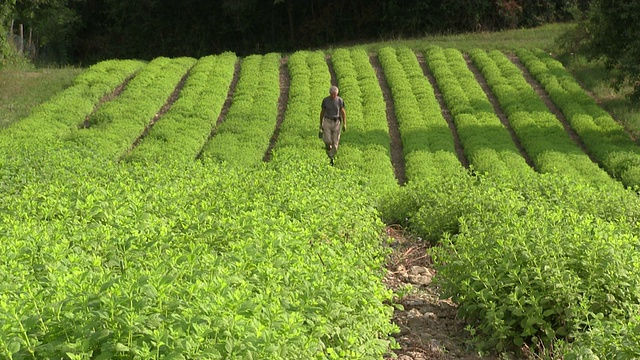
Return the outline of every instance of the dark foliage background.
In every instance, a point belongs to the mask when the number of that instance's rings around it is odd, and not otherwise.
[[[585,50],[591,59],[603,59],[607,68],[612,71],[614,78],[614,86],[618,89],[627,84],[633,87],[632,98],[637,102],[640,98],[640,1],[608,0],[597,0],[589,21],[586,25],[586,33],[590,35]]]
[[[54,62],[89,64],[108,58],[128,58],[149,59],[159,56],[200,56],[228,51],[243,55],[276,51],[285,52],[297,49],[320,47],[347,42],[475,31],[488,31],[520,27],[530,27],[550,22],[571,20],[574,9],[588,7],[590,0],[315,0],[16,0],[9,0],[6,19],[11,18],[32,28],[45,39],[40,44],[43,53]]]

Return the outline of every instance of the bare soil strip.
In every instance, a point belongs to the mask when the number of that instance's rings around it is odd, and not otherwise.
[[[394,301],[403,307],[394,311],[393,321],[399,326],[400,332],[394,336],[400,348],[393,351],[399,360],[426,360],[441,359],[476,360],[481,359],[473,350],[470,336],[465,329],[465,323],[457,317],[457,306],[448,299],[440,299],[440,289],[431,282],[436,272],[433,267],[432,260],[427,251],[430,245],[418,238],[406,233],[399,226],[389,226],[386,233],[393,239],[392,246],[393,251],[387,260],[387,274],[384,281],[387,286],[396,292],[409,289],[406,294]],[[486,355],[482,359],[495,360],[495,357]],[[394,359],[390,353],[384,359],[389,360]]]
[[[494,111],[502,123],[509,132],[515,145],[527,163],[531,168],[535,169],[535,165],[525,150],[510,124],[507,116],[500,106],[497,98],[492,91],[483,75],[471,60],[468,54],[464,54],[464,57],[467,63],[468,67],[474,75],[477,81],[487,96],[494,109]]]
[[[172,106],[179,96],[193,67],[191,67],[183,76],[174,89],[174,90],[167,99],[165,103],[145,127],[143,131],[134,141],[130,147],[127,151],[121,158],[123,158],[137,147],[144,137],[146,137],[149,132],[153,127],[161,118]]]
[[[556,117],[560,122],[569,136],[589,157],[594,163],[598,163],[595,159],[589,152],[585,145],[579,136],[571,126],[561,110],[554,104],[549,95],[539,82],[534,78],[518,57],[514,54],[505,54],[521,71],[524,77],[536,93],[542,100],[549,109]]]
[[[369,59],[378,79],[386,106],[386,114],[389,127],[390,143],[390,152],[391,160],[396,178],[400,185],[404,185],[407,181],[406,177],[404,160],[403,155],[403,151],[398,122],[395,112],[393,100],[380,63],[377,56],[370,54]]]
[[[288,58],[281,58],[279,70],[279,82],[280,94],[278,102],[278,113],[276,121],[276,125],[268,147],[263,158],[264,163],[270,161],[272,155],[272,151],[276,143],[280,130],[281,125],[284,119],[289,96],[290,82],[290,78],[287,65]]]
[[[214,136],[217,131],[218,127],[224,120],[231,106],[233,99],[233,97],[239,78],[241,62],[240,58],[238,58],[235,64],[234,72],[232,80],[230,84],[226,99],[223,105],[220,113],[217,119],[215,126],[212,128],[207,140],[207,142]],[[201,158],[202,153],[204,149],[204,143],[203,146],[199,153],[197,154],[196,159]]]
[[[331,77],[331,84],[335,86],[337,86],[338,82],[337,81],[337,77],[335,71],[332,66],[331,59],[331,55],[327,54],[326,53],[325,57],[327,64]]]
[[[82,124],[79,125],[79,128],[89,128],[91,124],[90,119],[105,102],[111,101],[120,95],[124,91],[131,80],[136,76],[138,72],[136,71],[128,77],[110,93],[102,97],[99,101],[94,107],[91,113],[86,116]]]
[[[437,82],[434,76],[428,68],[425,61],[423,53],[416,53],[416,56],[425,76],[429,81],[434,90],[434,94],[441,108],[441,112],[449,127],[454,140],[454,146],[459,160],[465,168],[469,168],[469,162],[466,156],[458,133],[450,111],[444,101],[443,96],[437,84]]]

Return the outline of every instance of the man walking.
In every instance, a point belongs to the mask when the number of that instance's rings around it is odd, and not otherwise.
[[[334,158],[338,149],[341,131],[346,131],[346,114],[344,100],[338,96],[339,89],[335,86],[331,86],[329,90],[329,96],[323,99],[321,107],[320,118],[320,130],[329,157],[332,165],[334,165]]]

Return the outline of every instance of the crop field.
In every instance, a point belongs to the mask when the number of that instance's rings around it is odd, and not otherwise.
[[[152,61],[108,60],[89,67],[71,85],[0,133],[0,359],[383,359],[395,346],[394,293],[384,285],[385,259],[390,250],[384,224],[399,224],[434,246],[428,251],[438,269],[435,280],[446,297],[451,297],[483,349],[490,351],[517,351],[525,346],[566,359],[631,359],[640,357],[640,200],[640,146],[580,86],[562,64],[543,51],[522,49],[514,53],[478,49],[466,52],[426,44],[420,48],[382,46],[375,54],[360,48],[341,48],[332,52],[298,51],[286,57],[275,53],[238,57],[233,52],[195,58],[157,58]],[[342,135],[335,166],[331,166],[317,134],[321,102],[331,85],[337,85],[346,104],[348,128]]]

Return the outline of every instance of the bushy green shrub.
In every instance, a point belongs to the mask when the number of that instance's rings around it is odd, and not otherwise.
[[[462,178],[435,177],[426,179],[422,184],[411,184],[389,197],[380,210],[382,215],[404,222],[409,229],[430,242],[441,244],[429,250],[436,260],[438,273],[436,280],[443,290],[443,297],[451,297],[459,306],[459,314],[468,322],[470,330],[479,336],[478,340],[486,349],[513,350],[526,343],[532,347],[539,341],[561,353],[561,344],[583,339],[570,350],[586,349],[605,338],[604,333],[618,338],[606,342],[613,351],[622,351],[624,342],[634,333],[628,325],[640,308],[640,258],[637,254],[640,212],[640,201],[634,193],[615,184],[593,185],[584,180],[556,175],[533,174],[528,177],[509,178],[495,175],[469,176]]]
[[[383,227],[359,183],[359,177],[296,155],[248,170],[211,161],[191,162],[178,166],[132,163],[101,163],[55,151],[40,162],[38,171],[20,171],[23,181],[15,178],[18,168],[32,168],[33,160],[15,157],[5,160],[0,170],[0,186],[4,194],[0,219],[0,257],[0,358],[130,358],[287,359],[334,359],[381,358],[393,341],[387,336],[397,328],[392,323],[391,292],[381,283],[384,271]],[[345,192],[329,192],[326,188],[345,188]]]
[[[605,66],[614,73],[614,86],[619,89],[628,84],[634,88],[632,96],[637,102],[640,98],[640,70],[637,64],[637,60],[640,53],[640,40],[635,26],[640,20],[640,3],[633,1],[613,0],[603,1],[594,1],[594,5],[589,14],[589,19],[586,25],[586,31],[589,35],[585,45],[587,52],[592,59],[604,59]]]

